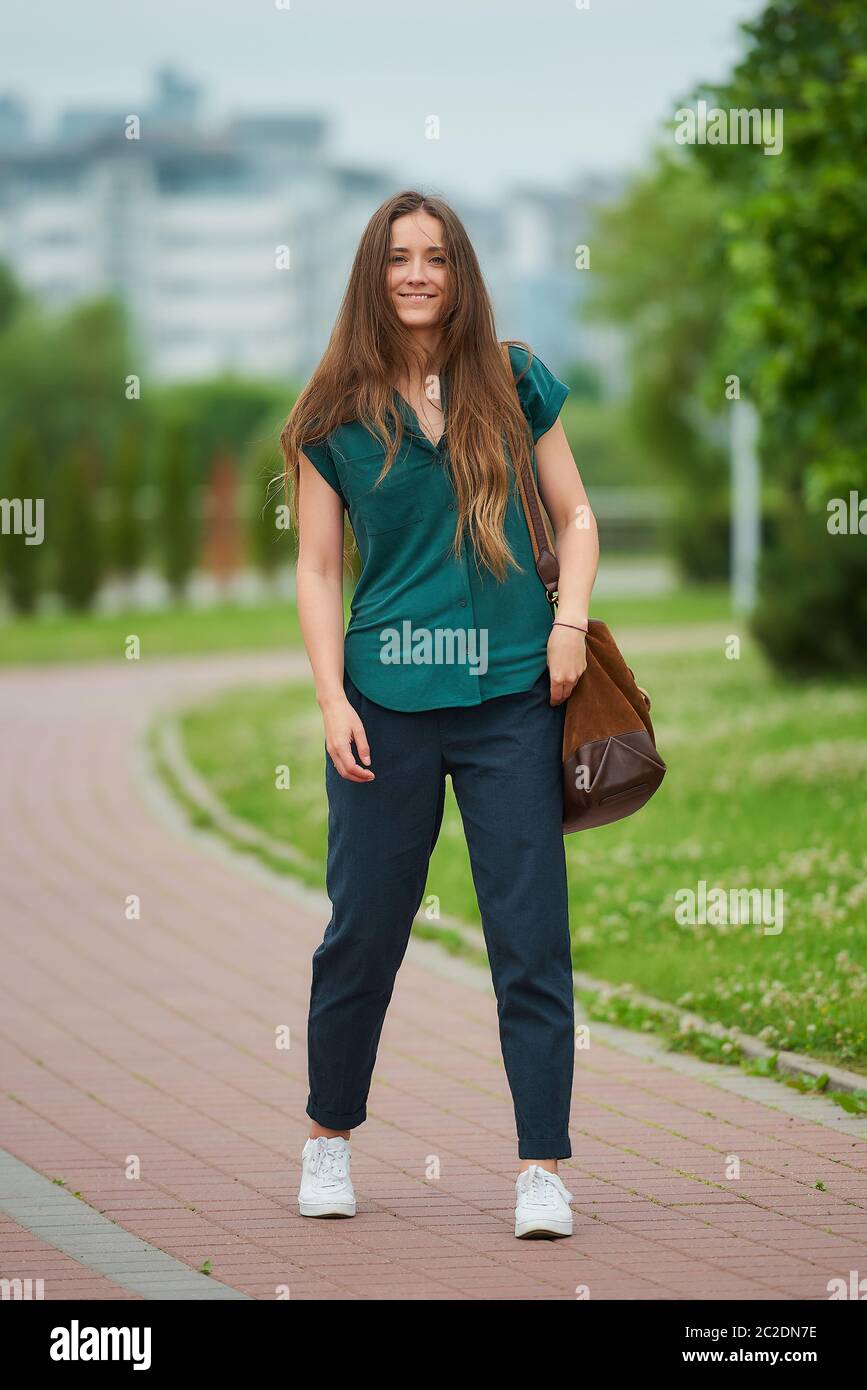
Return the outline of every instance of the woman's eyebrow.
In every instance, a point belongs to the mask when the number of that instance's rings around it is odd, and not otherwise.
[[[408,252],[410,248],[399,246],[393,246],[389,249],[393,252],[399,251],[400,252]],[[432,245],[425,249],[431,251],[444,251],[446,248],[436,245]]]

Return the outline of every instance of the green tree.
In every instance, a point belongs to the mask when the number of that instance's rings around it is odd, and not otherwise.
[[[44,578],[43,543],[35,529],[41,508],[44,529],[44,493],[39,442],[32,428],[21,426],[14,431],[5,456],[0,493],[14,511],[22,507],[30,519],[30,544],[28,540],[27,526],[9,526],[0,537],[0,558],[7,596],[13,609],[20,614],[31,614],[35,610]]]
[[[98,591],[102,573],[101,537],[96,502],[96,471],[94,451],[90,444],[78,443],[66,451],[61,464],[56,511],[49,507],[48,535],[53,536],[57,570],[57,588],[66,606],[76,611],[90,608]]]
[[[230,376],[222,376],[211,380],[168,386],[159,393],[159,406],[164,418],[186,427],[199,482],[205,480],[211,459],[221,454],[237,456],[250,445],[268,438],[274,417],[287,415],[294,395],[283,386],[251,381]]]
[[[163,439],[160,462],[160,510],[159,541],[164,575],[176,597],[182,598],[195,565],[200,527],[196,504],[195,472],[190,448],[188,428],[174,420],[167,425]]]
[[[4,330],[20,310],[25,298],[23,290],[19,285],[11,269],[6,263],[0,262],[0,333]]]
[[[130,421],[122,430],[117,444],[110,476],[111,506],[108,553],[110,570],[128,580],[141,568],[144,550],[144,529],[140,513],[143,479],[143,459],[144,453],[142,433],[138,421]]]
[[[249,554],[254,565],[265,577],[272,577],[281,566],[294,561],[296,557],[296,540],[294,532],[280,525],[285,512],[285,496],[282,479],[283,460],[276,432],[274,439],[259,439],[248,449],[245,488]]]
[[[24,300],[0,330],[0,437],[5,437],[19,424],[31,424],[37,431],[47,465],[49,497],[55,461],[65,456],[69,446],[84,437],[91,439],[102,457],[109,457],[111,444],[130,406],[124,395],[124,380],[132,354],[124,310],[112,299],[86,302],[60,315],[50,314],[33,302]]]
[[[723,374],[717,369],[716,390],[708,392],[716,345],[722,333],[728,292],[722,225],[723,200],[709,173],[673,147],[657,151],[651,171],[635,179],[619,202],[600,211],[592,238],[594,250],[593,288],[588,308],[591,316],[622,324],[627,332],[630,384],[627,406],[628,428],[645,468],[645,482],[665,481],[673,487],[674,517],[669,538],[683,573],[694,579],[720,578],[728,572],[728,455],[717,417],[724,405]]]
[[[22,429],[35,432],[40,458],[40,495],[44,495],[48,561],[43,572],[44,582],[65,584],[70,575],[70,596],[81,593],[80,603],[88,602],[89,583],[84,583],[83,572],[90,567],[101,574],[99,552],[77,558],[72,552],[85,528],[101,532],[96,513],[66,524],[65,499],[67,492],[88,497],[88,505],[95,504],[95,477],[91,480],[84,464],[85,477],[77,478],[70,454],[86,438],[95,458],[111,458],[111,446],[130,406],[124,394],[124,381],[132,356],[124,310],[111,298],[87,302],[55,315],[18,290],[8,271],[0,276],[0,440],[6,442]],[[82,579],[71,577],[80,569]]]
[[[725,352],[760,412],[762,467],[780,497],[774,529],[762,565],[756,632],[779,667],[804,670],[803,631],[810,631],[812,670],[839,671],[865,665],[867,550],[863,537],[828,536],[828,508],[832,499],[867,487],[864,421],[867,410],[867,258],[864,253],[864,229],[867,224],[867,10],[861,0],[775,0],[746,30],[747,52],[728,83],[702,92],[709,102],[724,109],[757,108],[783,112],[783,150],[767,156],[758,145],[692,146],[692,159],[718,187],[725,201],[726,281],[732,288],[726,315]],[[821,596],[821,620],[810,600],[810,582]]]
[[[590,363],[585,361],[577,361],[572,364],[564,374],[562,379],[569,386],[572,400],[586,400],[597,402],[601,400],[603,394],[599,371]]]

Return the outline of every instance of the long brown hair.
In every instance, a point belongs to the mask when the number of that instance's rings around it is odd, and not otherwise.
[[[447,446],[457,506],[454,554],[459,557],[465,528],[473,540],[477,558],[501,581],[509,564],[521,569],[504,537],[503,523],[509,496],[509,475],[503,442],[516,467],[521,459],[530,468],[530,432],[514,390],[511,368],[497,339],[492,307],[474,249],[460,219],[444,200],[408,190],[388,199],[374,213],[362,234],[336,321],[323,356],[280,432],[287,492],[291,478],[290,516],[298,528],[299,453],[306,442],[323,441],[334,428],[351,420],[360,420],[387,450],[379,481],[391,469],[404,435],[403,422],[392,398],[392,383],[414,359],[423,377],[433,370],[433,361],[398,318],[386,289],[392,222],[409,213],[423,210],[442,224],[448,272],[440,330],[439,370],[448,372]]]

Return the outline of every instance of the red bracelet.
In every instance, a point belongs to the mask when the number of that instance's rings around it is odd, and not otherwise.
[[[556,619],[552,626],[557,625],[561,625],[569,627],[589,635],[588,629],[569,624],[564,623]]]

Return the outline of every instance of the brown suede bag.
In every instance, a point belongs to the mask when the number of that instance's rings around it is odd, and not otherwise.
[[[563,744],[564,834],[606,824],[630,815],[644,805],[661,784],[667,768],[657,750],[650,715],[650,696],[638,686],[605,622],[591,618],[586,639],[587,666],[566,702]],[[524,464],[519,470],[519,485],[538,573],[552,607],[552,621],[558,599],[559,564],[534,477]]]

